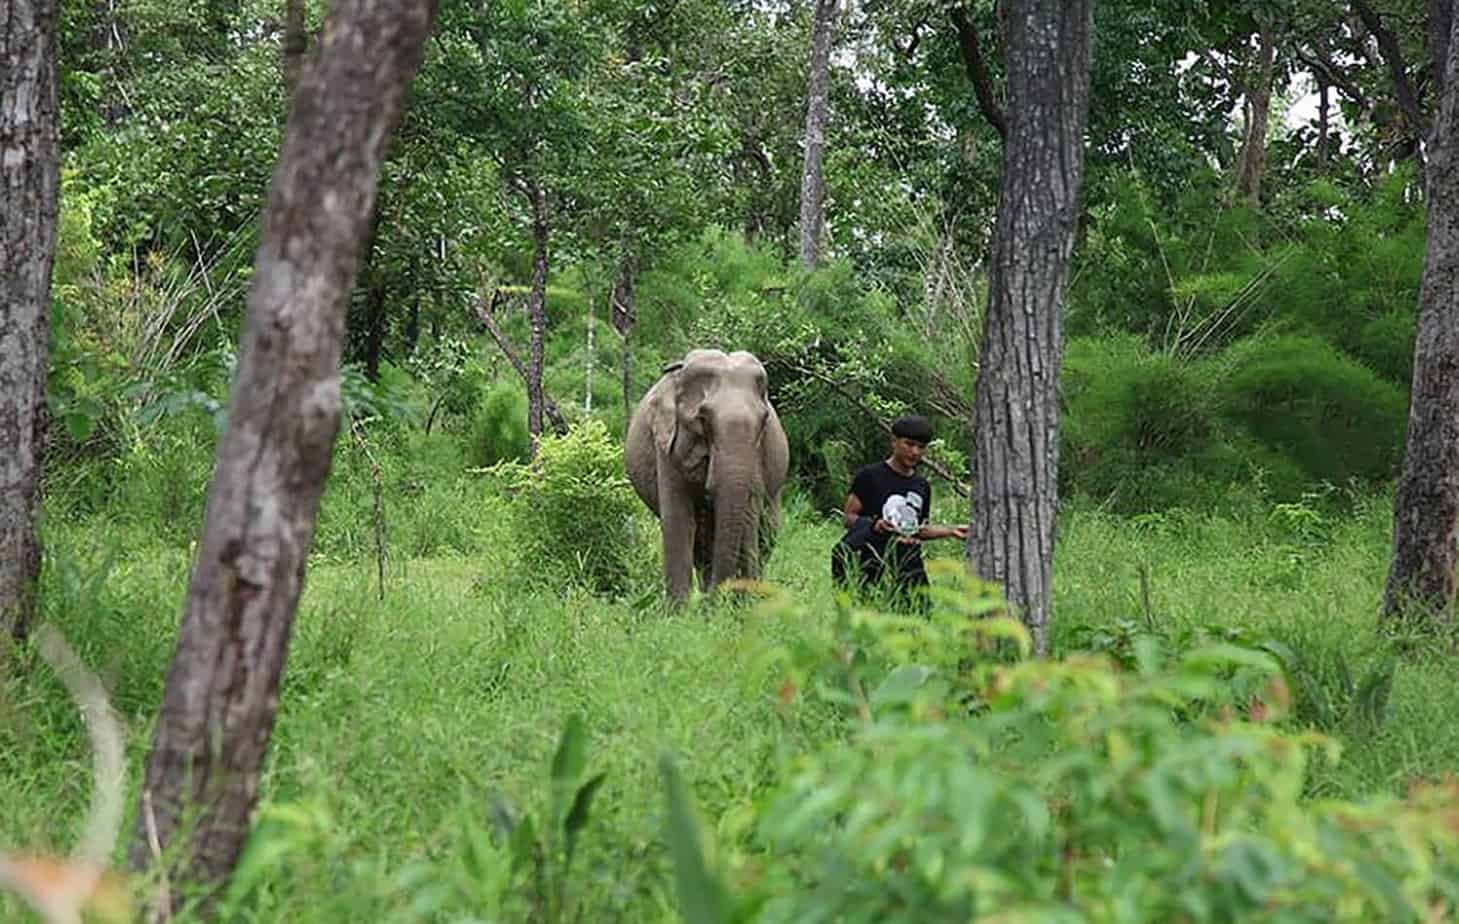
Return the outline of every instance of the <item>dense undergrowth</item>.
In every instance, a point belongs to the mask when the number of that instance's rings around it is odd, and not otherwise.
[[[415,432],[341,440],[288,664],[255,836],[225,899],[228,921],[964,920],[999,911],[1031,920],[1269,920],[1404,919],[1426,901],[1451,902],[1450,844],[1453,795],[1440,784],[1459,759],[1447,714],[1459,691],[1446,638],[1379,636],[1373,611],[1386,562],[1390,509],[1383,493],[1317,489],[1294,501],[1125,516],[1084,500],[1065,505],[1056,572],[1055,663],[1021,663],[1014,631],[983,643],[966,628],[999,629],[990,598],[960,585],[955,548],[937,548],[943,601],[933,622],[909,624],[842,607],[830,591],[827,554],[838,527],[797,491],[761,598],[703,602],[676,614],[659,605],[654,527],[612,475],[614,442],[588,428],[548,446],[536,496],[509,469],[474,466],[458,440]],[[93,511],[81,491],[52,494],[44,613],[102,675],[127,725],[133,797],[182,604],[207,466],[194,460],[139,469],[109,506]],[[84,730],[62,688],[28,651],[0,694],[0,842],[62,852],[76,835],[90,789]],[[618,556],[594,561],[526,538],[534,515],[560,529],[571,512],[623,526]],[[175,490],[175,530],[157,520],[156,498]]]

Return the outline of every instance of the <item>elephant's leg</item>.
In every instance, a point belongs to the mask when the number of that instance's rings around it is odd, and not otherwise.
[[[781,525],[780,497],[771,497],[765,504],[760,518],[758,539],[759,545],[759,556],[758,563],[761,577],[775,546],[777,535]]]
[[[658,493],[660,521],[663,545],[663,559],[667,592],[673,601],[683,601],[689,597],[694,546],[696,538],[696,519],[693,501],[686,487],[670,466],[661,462],[658,469]]]

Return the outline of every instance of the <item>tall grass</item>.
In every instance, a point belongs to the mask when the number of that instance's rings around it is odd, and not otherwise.
[[[505,500],[487,478],[438,446],[388,446],[383,466],[390,555],[382,600],[369,536],[369,472],[344,449],[326,502],[288,661],[254,839],[224,906],[231,921],[544,921],[543,884],[487,833],[499,815],[543,817],[549,798],[549,763],[570,716],[581,715],[587,737],[586,772],[606,774],[563,886],[562,920],[677,921],[672,869],[664,841],[659,757],[673,754],[696,802],[721,842],[735,842],[764,793],[803,752],[840,734],[842,718],[828,710],[782,710],[783,670],[766,652],[791,646],[835,619],[828,558],[839,527],[794,496],[766,579],[804,603],[797,621],[741,601],[701,601],[680,613],[661,608],[651,553],[631,589],[610,600],[532,580],[499,510]],[[1439,638],[1402,649],[1377,634],[1374,617],[1388,552],[1389,500],[1331,494],[1244,515],[1164,513],[1125,518],[1082,505],[1064,511],[1056,570],[1056,650],[1118,649],[1125,634],[1151,631],[1175,642],[1202,633],[1304,652],[1314,689],[1343,694],[1329,669],[1338,655],[1355,675],[1400,653],[1391,696],[1378,720],[1354,710],[1332,712],[1345,757],[1318,767],[1308,788],[1322,796],[1392,791],[1459,765],[1459,733],[1448,720],[1459,682]],[[104,516],[57,518],[47,524],[51,555],[44,586],[45,614],[103,677],[127,726],[133,803],[185,593],[191,550],[118,511]],[[29,652],[11,652],[20,669],[0,671],[0,844],[63,853],[75,838],[90,794],[85,731],[60,683]],[[27,920],[11,900],[0,896],[0,920]],[[930,546],[935,556],[957,556],[954,542]],[[650,528],[637,541],[657,544]]]

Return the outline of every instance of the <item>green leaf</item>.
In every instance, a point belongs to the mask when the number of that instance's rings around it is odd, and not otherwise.
[[[671,758],[664,756],[660,764],[666,792],[667,808],[667,839],[673,861],[681,916],[687,924],[726,924],[730,919],[728,912],[728,897],[723,884],[710,874],[701,850],[700,831],[678,770]]]
[[[584,770],[586,759],[586,733],[581,716],[575,713],[568,720],[560,737],[558,747],[552,762],[551,776],[554,783],[569,783],[579,778]]]
[[[570,864],[573,856],[578,835],[587,822],[593,797],[606,777],[606,773],[598,773],[577,790],[571,808],[563,822],[566,861]]]
[[[898,667],[887,676],[871,695],[870,700],[873,706],[893,705],[911,701],[934,673],[932,669],[923,665],[913,664],[906,664]]]

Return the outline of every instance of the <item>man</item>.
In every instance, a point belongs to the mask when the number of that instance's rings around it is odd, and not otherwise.
[[[833,577],[841,584],[878,585],[890,574],[895,601],[910,602],[915,592],[929,584],[921,549],[922,542],[945,538],[967,539],[968,525],[930,525],[931,493],[929,481],[916,473],[933,433],[929,422],[922,416],[903,416],[893,422],[890,455],[885,460],[865,466],[855,474],[843,511],[847,531],[833,551]]]

